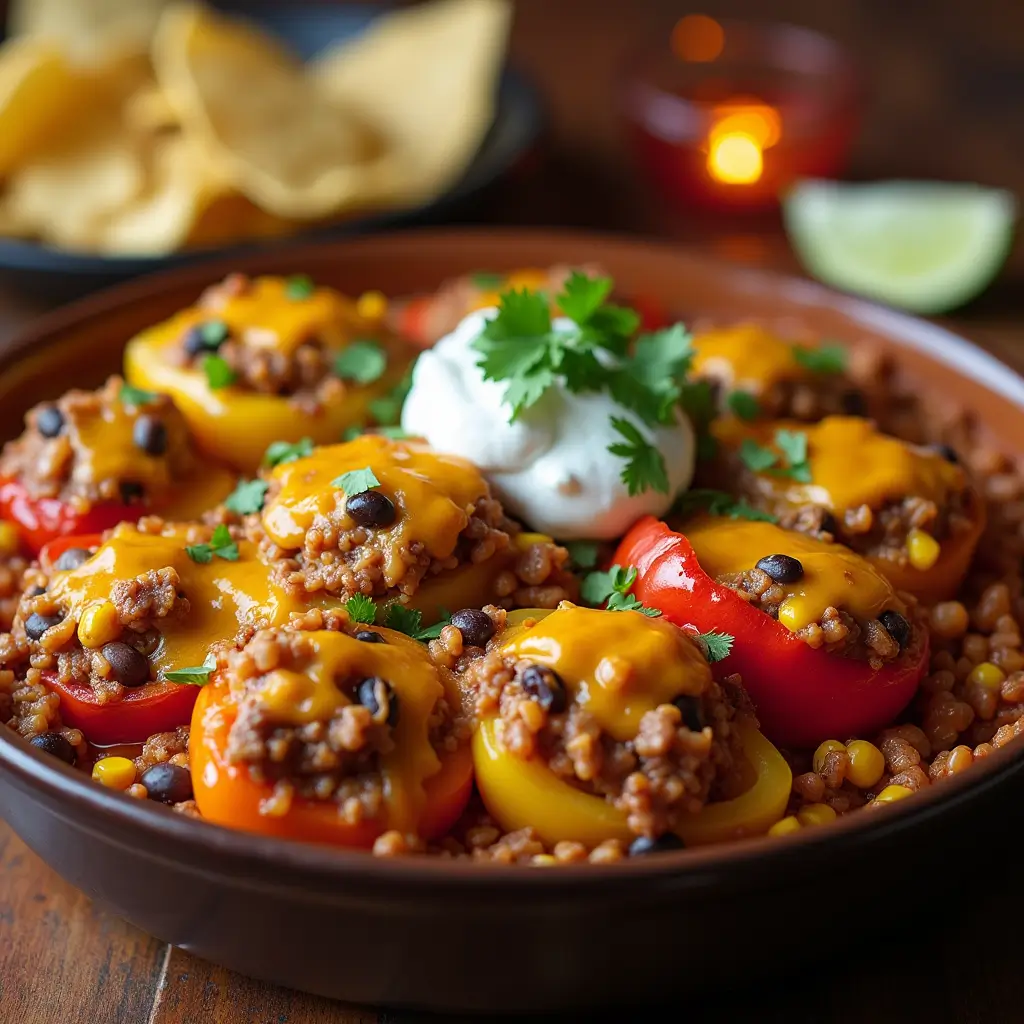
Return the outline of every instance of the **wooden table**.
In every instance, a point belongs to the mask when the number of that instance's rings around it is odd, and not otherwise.
[[[774,0],[772,15],[823,29],[846,41],[863,63],[872,92],[866,126],[854,160],[854,173],[875,176],[914,174],[979,180],[1024,192],[1024,4],[988,0]],[[0,1024],[325,1024],[405,1024],[436,1019],[423,1015],[360,1010],[245,979],[173,949],[118,920],[57,878],[0,821]],[[666,212],[637,181],[622,149],[614,108],[616,68],[639,40],[686,9],[672,0],[520,0],[514,43],[515,60],[540,83],[548,99],[552,125],[540,167],[495,191],[475,217],[481,221],[582,225],[679,238],[740,258],[793,269],[793,262],[775,225],[712,227]],[[695,1001],[680,992],[690,1024],[723,1019],[800,1022],[927,1021],[931,1024],[977,1024],[1018,1020],[1019,966],[1024,950],[1015,907],[1016,852],[996,850],[988,863],[978,863],[974,888],[967,892],[934,894],[940,923],[927,925],[899,909],[877,924],[874,941],[849,947],[823,904],[821,935],[807,935],[808,947],[826,945],[828,952],[818,961],[794,951],[792,976],[753,989]],[[1002,283],[953,323],[1015,367],[1024,371],[1024,246],[1018,244]],[[0,332],[10,332],[39,309],[23,297],[0,291]],[[714,15],[741,16],[760,11],[759,0],[708,0],[703,8]]]

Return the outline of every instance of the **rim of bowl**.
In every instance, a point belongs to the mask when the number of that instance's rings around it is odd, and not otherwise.
[[[895,804],[780,837],[760,836],[601,865],[563,865],[552,871],[428,856],[375,857],[371,853],[242,832],[179,814],[166,807],[106,789],[79,771],[34,748],[21,736],[6,728],[0,729],[0,770],[13,774],[26,789],[44,792],[55,801],[74,800],[93,817],[87,827],[80,819],[76,826],[101,833],[104,820],[135,827],[215,857],[222,856],[254,865],[285,865],[305,877],[357,876],[394,885],[427,883],[446,887],[551,886],[573,890],[616,882],[625,885],[641,884],[651,876],[697,877],[729,868],[748,868],[750,878],[805,849],[819,848],[819,856],[856,834],[868,841],[890,831],[909,831],[981,795],[1021,768],[1024,745],[1011,744],[995,751],[972,769]],[[797,314],[799,307],[827,307],[895,339],[898,346],[918,350],[1011,400],[1024,413],[1024,377],[989,353],[946,328],[860,298],[850,297],[808,280],[773,271],[733,265],[686,247],[632,236],[571,230],[482,228],[416,230],[294,246],[252,256],[244,261],[248,273],[279,271],[282,263],[303,264],[339,248],[401,250],[405,242],[425,246],[486,241],[500,251],[504,244],[542,245],[552,242],[677,258],[708,264],[743,282],[744,288],[783,296]],[[198,288],[220,274],[239,269],[236,260],[223,260],[159,273],[106,289],[39,317],[0,349],[0,374],[25,352],[85,320],[101,318],[125,305],[194,283]],[[283,876],[277,884],[290,889],[300,880]],[[56,814],[65,819],[74,816],[66,810]]]

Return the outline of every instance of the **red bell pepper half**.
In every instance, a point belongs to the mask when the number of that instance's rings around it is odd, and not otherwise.
[[[864,661],[814,650],[779,622],[703,572],[688,538],[649,516],[636,524],[621,542],[614,563],[637,568],[638,576],[631,592],[646,606],[658,609],[674,624],[704,632],[715,629],[735,637],[730,654],[712,667],[719,678],[738,672],[755,706],[763,733],[776,744],[811,748],[826,739],[845,740],[854,736],[869,736],[892,722],[911,700],[928,663],[928,637],[918,625],[907,648],[897,660],[876,669]]]

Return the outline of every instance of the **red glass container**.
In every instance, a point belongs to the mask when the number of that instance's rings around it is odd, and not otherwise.
[[[860,88],[853,62],[836,42],[814,31],[790,25],[714,20],[701,14],[681,17],[668,37],[636,57],[627,74],[623,101],[625,121],[639,162],[666,196],[686,207],[757,211],[776,205],[780,194],[799,177],[836,177],[843,168],[859,124]]]

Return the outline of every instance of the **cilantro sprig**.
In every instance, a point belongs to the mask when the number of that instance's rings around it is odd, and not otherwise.
[[[359,469],[348,471],[343,473],[331,481],[331,486],[338,488],[344,492],[349,498],[381,485],[370,467]]]
[[[439,609],[440,617],[439,622],[427,627],[422,627],[422,613],[418,610],[409,608],[397,602],[389,605],[385,614],[384,626],[409,636],[413,639],[423,642],[438,638],[444,627],[450,623],[451,615],[443,609]]]
[[[201,366],[211,390],[219,390],[229,386],[237,379],[237,375],[228,362],[221,356],[213,354],[204,356]]]
[[[345,608],[351,620],[356,623],[372,624],[376,621],[377,607],[374,601],[369,596],[362,594],[356,594],[345,603]]]
[[[793,354],[796,362],[813,373],[824,374],[836,374],[844,372],[847,366],[848,356],[847,350],[841,344],[827,343],[816,348],[794,347]]]
[[[706,661],[710,663],[715,663],[725,659],[731,652],[735,639],[733,635],[713,629],[692,636],[701,649]]]
[[[305,274],[296,274],[288,278],[285,284],[285,293],[287,298],[292,301],[300,301],[309,298],[313,293],[315,289],[315,285],[311,277]]]
[[[583,580],[581,586],[581,597],[588,604],[595,606],[605,605],[608,611],[636,611],[650,617],[658,617],[661,613],[658,609],[645,607],[631,592],[638,575],[636,568],[613,565],[607,572],[597,571],[588,574]]]
[[[263,464],[270,469],[280,465],[308,457],[312,454],[314,446],[313,441],[310,437],[303,437],[299,441],[292,443],[285,441],[275,441],[269,445],[263,457]]]
[[[756,473],[768,473],[772,475],[789,478],[801,483],[808,483],[812,481],[811,468],[808,455],[807,436],[805,432],[780,429],[774,433],[773,443],[779,452],[762,445],[751,438],[744,438],[739,449],[740,460],[746,468]]]
[[[668,494],[670,489],[668,474],[663,456],[644,436],[634,424],[624,418],[612,417],[611,423],[615,431],[626,440],[608,445],[608,452],[628,460],[620,474],[622,481],[626,484],[629,495],[633,496],[648,490],[654,490]]]
[[[122,404],[136,407],[153,403],[158,399],[159,395],[155,392],[136,387],[127,383],[122,383],[118,394],[119,400]]]
[[[371,339],[360,339],[352,342],[335,357],[333,367],[335,375],[341,379],[353,381],[358,384],[365,385],[375,382],[383,375],[387,367],[387,354],[379,343]]]
[[[216,557],[230,561],[237,561],[240,556],[238,545],[231,535],[230,531],[226,525],[220,524],[214,530],[209,543],[189,545],[185,548],[186,553],[191,560],[200,564],[208,564]]]
[[[597,542],[581,540],[564,543],[564,547],[568,550],[572,566],[579,569],[592,569],[597,565],[600,549]]]
[[[673,509],[676,514],[683,516],[692,514],[698,510],[706,510],[710,515],[736,519],[774,523],[778,521],[776,516],[752,506],[742,497],[738,498],[726,492],[713,489],[695,488],[683,493],[677,501]]]
[[[738,418],[748,422],[756,420],[760,414],[760,405],[757,398],[749,392],[742,390],[734,390],[727,396],[726,404],[730,411]]]
[[[231,495],[226,498],[224,503],[226,508],[240,515],[247,515],[262,511],[269,485],[267,481],[256,479],[251,480],[240,480]]]

